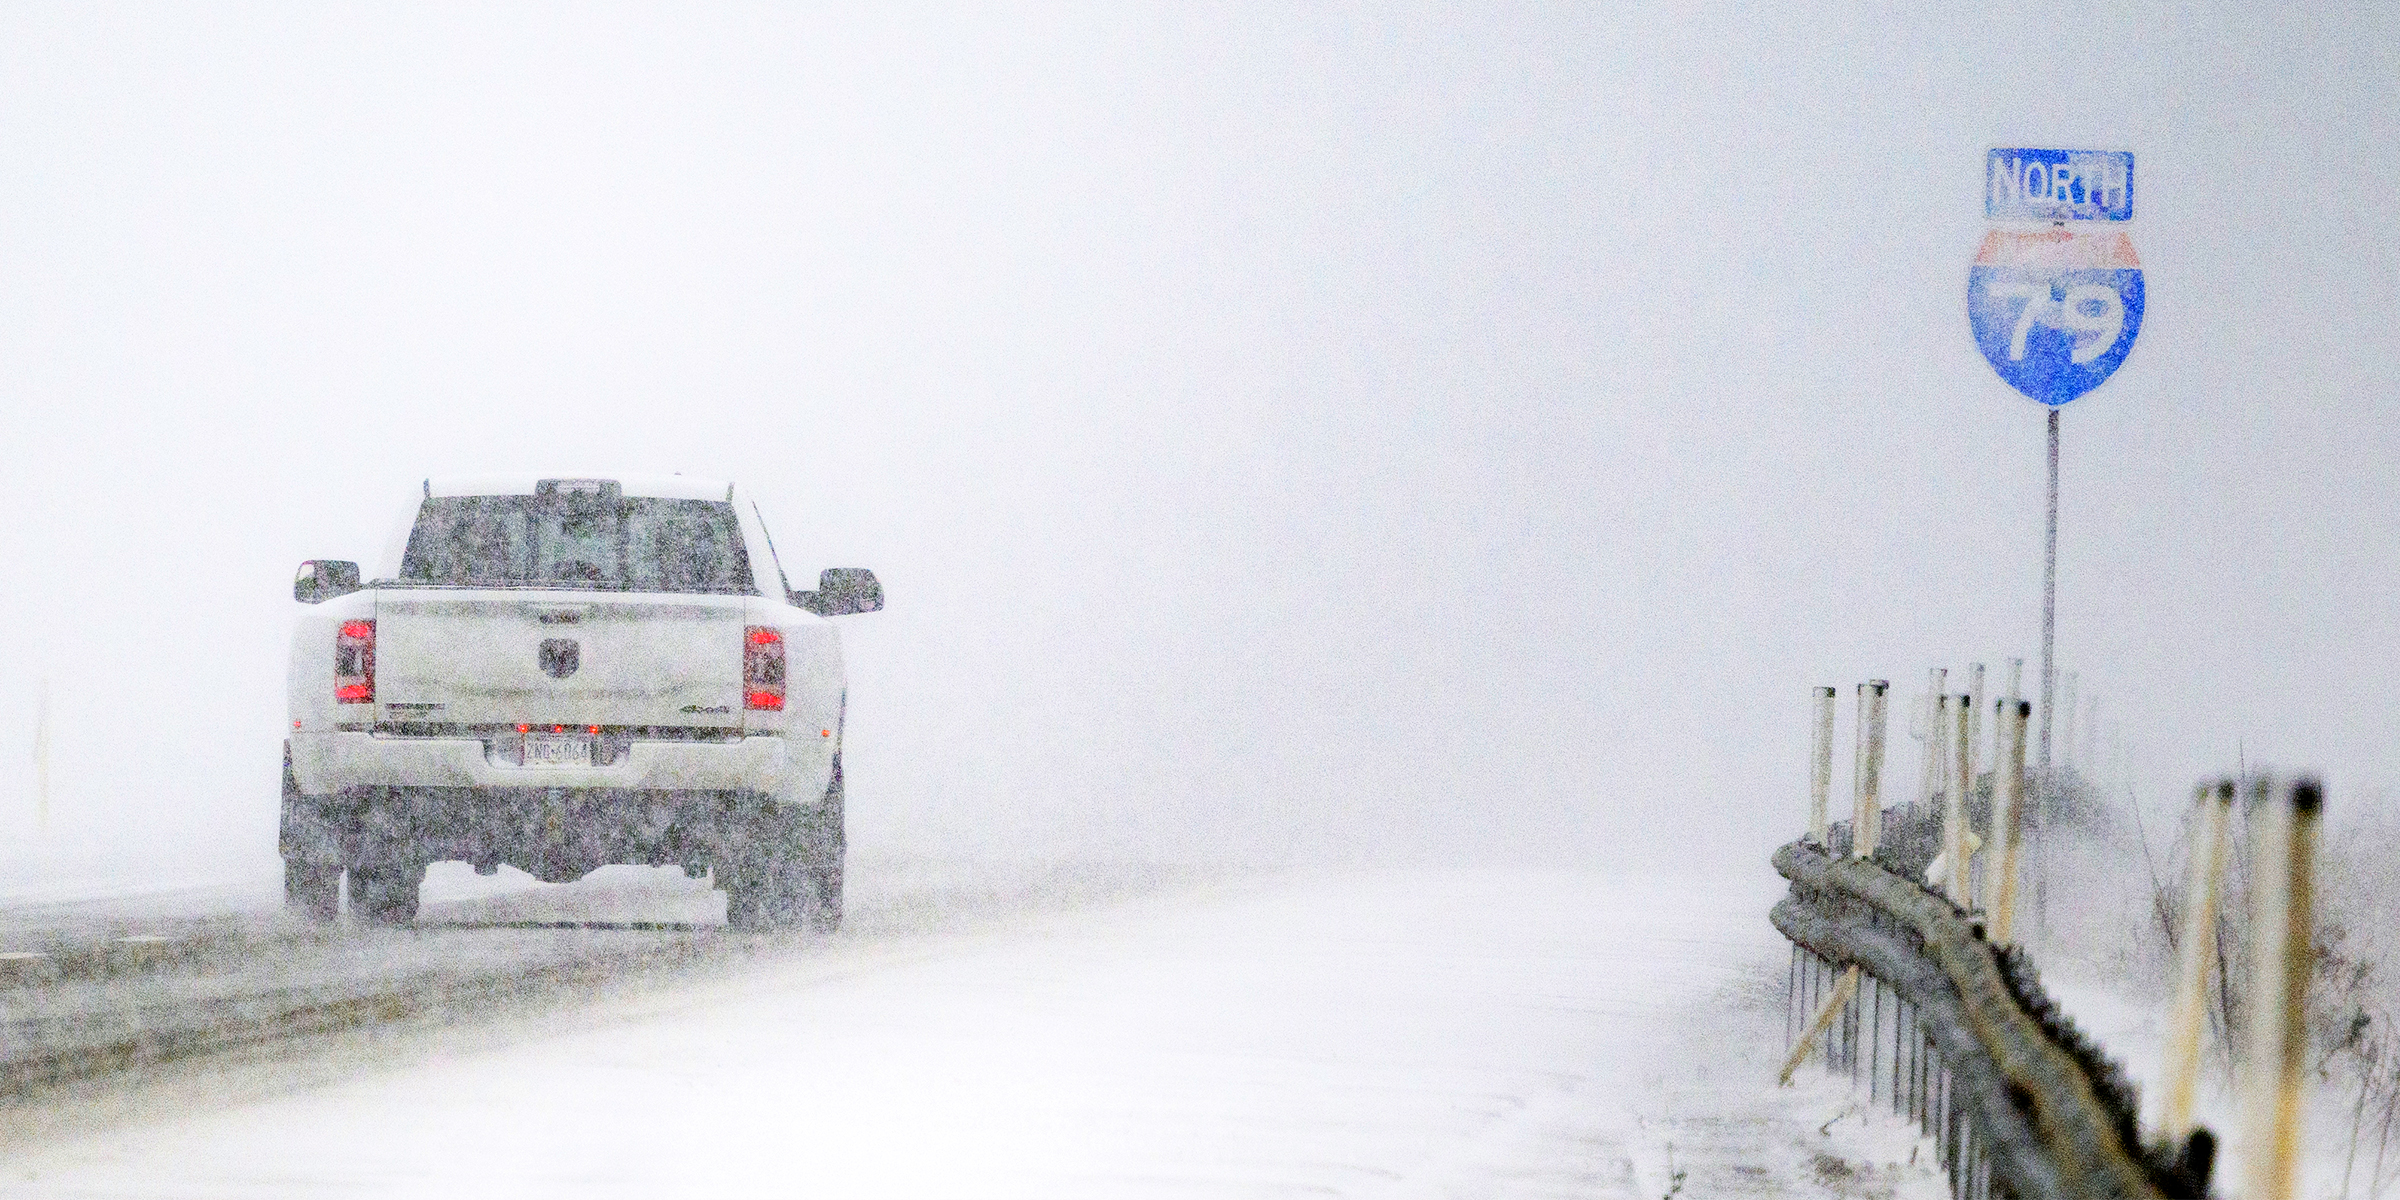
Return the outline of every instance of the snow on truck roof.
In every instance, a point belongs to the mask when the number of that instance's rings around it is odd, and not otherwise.
[[[622,495],[668,499],[730,500],[732,489],[731,482],[684,475],[614,475],[588,473],[531,475],[527,474],[459,476],[427,478],[423,488],[427,498],[504,495],[532,495],[543,482],[554,482],[568,487],[578,483],[614,482]]]

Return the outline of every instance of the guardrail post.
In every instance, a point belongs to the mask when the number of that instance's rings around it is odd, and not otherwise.
[[[1862,1008],[1858,987],[1850,988],[1841,1009],[1839,1029],[1842,1036],[1840,1067],[1848,1076],[1853,1085],[1857,1083],[1859,1026]],[[1846,976],[1855,983],[1863,983],[1857,967],[1853,965]]]
[[[1949,1076],[1946,1062],[1937,1061],[1929,1095],[1928,1106],[1927,1133],[1935,1142],[1935,1160],[1947,1171],[1950,1150],[1948,1118],[1948,1096]]]
[[[2253,975],[2248,1066],[2244,1103],[2246,1183],[2243,1200],[2289,1200],[2296,1193],[2306,1048],[2305,1021],[2313,935],[2313,862],[2322,797],[2321,786],[2313,779],[2297,780],[2277,799],[2263,777],[2254,785],[2251,817]]]
[[[1906,1113],[1911,1089],[1910,1071],[1911,1063],[1908,1038],[1914,1026],[1909,998],[1895,987],[1895,1022],[1893,1034],[1893,1065],[1891,1095],[1891,1111],[1896,1115]]]
[[[1904,1111],[1906,1100],[1906,1039],[1911,1028],[1910,1005],[1896,987],[1893,991],[1894,1001],[1894,1017],[1892,1051],[1892,1080],[1888,1090],[1892,1111],[1896,1114]]]
[[[1820,846],[1826,845],[1829,829],[1829,793],[1831,777],[1836,688],[1826,686],[1813,689],[1813,735],[1809,826],[1811,839]]]
[[[1882,1056],[1885,988],[1880,978],[1868,976],[1871,987],[1871,1018],[1868,1024],[1866,1073],[1868,1077],[1869,1102],[1872,1107],[1884,1090],[1881,1086],[1883,1060]]]
[[[2161,1132],[2170,1143],[2181,1144],[2191,1133],[2206,1016],[2207,977],[2214,961],[2216,914],[2229,815],[2237,787],[2230,778],[2196,788],[2194,811],[2196,837],[2187,882],[2177,981],[2166,1038]]]
[[[1923,1046],[1925,1034],[1922,1012],[1912,1001],[1910,1009],[1908,1060],[1908,1093],[1904,1113],[1910,1121],[1922,1124],[1920,1116],[1923,1094],[1923,1080],[1925,1064]]]
[[[2000,707],[1999,731],[2007,746],[1997,766],[1999,778],[1995,780],[1991,852],[1987,856],[1987,898],[1985,903],[1988,939],[1996,946],[2011,945],[2016,886],[2019,872],[2019,830],[2026,792],[2025,756],[2031,706],[2027,701],[2003,701]]]
[[[1938,1065],[1928,1054],[1929,1031],[1924,1028],[1920,1015],[1920,1022],[1912,1051],[1915,1061],[1915,1093],[1911,1113],[1922,1133],[1931,1134],[1931,1114],[1930,1091]]]
[[[1945,1087],[1942,1129],[1940,1140],[1942,1156],[1952,1195],[1959,1195],[1959,1166],[1962,1150],[1958,1115],[1953,1088]]]
[[[1785,1029],[1787,1050],[1795,1032],[1793,1026],[1794,1012],[1797,1006],[1800,950],[1795,942],[1791,948],[1790,962],[1787,971],[1787,996]]]

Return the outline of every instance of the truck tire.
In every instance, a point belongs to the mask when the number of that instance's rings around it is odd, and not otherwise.
[[[805,870],[802,921],[808,933],[831,934],[839,929],[843,914],[844,863],[846,856],[845,792],[839,751],[833,759],[831,779],[810,847],[809,861]]]
[[[748,862],[732,870],[725,879],[728,927],[750,930],[796,925],[813,934],[830,934],[839,928],[843,911],[844,861],[846,848],[845,799],[840,757],[837,751],[825,801],[796,828],[787,826]]]
[[[788,853],[758,864],[727,883],[727,926],[744,931],[796,926],[814,934],[835,933],[841,921],[843,879],[841,862],[813,863]]]
[[[425,868],[414,864],[387,864],[351,868],[353,918],[375,925],[405,925],[413,922],[419,909],[420,887]]]
[[[828,864],[822,863],[807,867],[804,884],[806,891],[801,915],[803,926],[808,933],[826,935],[838,931],[843,916],[843,864],[839,858]]]
[[[341,870],[339,829],[326,819],[323,800],[300,792],[287,742],[283,762],[279,850],[285,862],[285,901],[287,910],[307,922],[322,923],[333,921],[339,914]]]
[[[727,894],[727,923],[730,928],[748,931],[771,929],[789,923],[801,914],[802,881],[799,865],[787,851],[771,851],[738,868],[722,883]]]
[[[284,893],[287,910],[304,920],[313,923],[329,923],[338,916],[342,870],[339,864],[320,863],[294,857],[285,859]]]

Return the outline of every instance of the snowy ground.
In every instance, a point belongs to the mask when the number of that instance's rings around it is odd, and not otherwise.
[[[42,1114],[42,1136],[8,1144],[0,1196],[588,1196],[777,1195],[950,1197],[1942,1195],[1927,1146],[1820,1074],[1779,1092],[1770,1085],[1782,1038],[1785,946],[1764,919],[1781,882],[1763,869],[1737,879],[1630,878],[1516,871],[1392,872],[1186,885],[1063,911],[993,892],[993,920],[872,923],[802,953],[527,1017],[344,1036],[287,1056],[225,1057],[154,1074],[134,1089],[55,1099]],[[662,881],[658,919],[691,899]],[[614,918],[638,920],[640,905],[616,887]]]

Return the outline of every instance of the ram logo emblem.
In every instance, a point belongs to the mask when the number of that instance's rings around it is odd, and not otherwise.
[[[538,659],[541,670],[555,679],[563,679],[575,673],[580,665],[580,646],[574,639],[545,639],[540,645]]]

